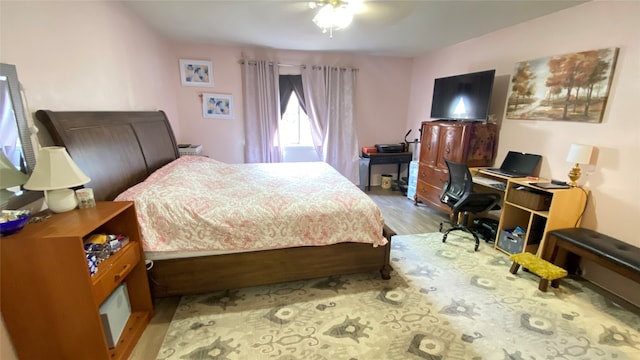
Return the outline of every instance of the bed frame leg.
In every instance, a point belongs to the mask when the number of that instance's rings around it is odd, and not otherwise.
[[[388,281],[391,277],[391,273],[393,269],[390,264],[390,257],[391,241],[393,236],[397,233],[385,224],[383,228],[383,236],[389,241],[385,246],[385,262],[380,270],[381,278]]]
[[[385,264],[380,270],[381,278],[385,280],[389,280],[391,277],[391,271],[393,270],[391,266],[389,264]]]

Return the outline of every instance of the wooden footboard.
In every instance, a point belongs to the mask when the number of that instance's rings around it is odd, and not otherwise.
[[[155,261],[153,266],[148,272],[153,298],[210,292],[219,290],[230,289],[339,275],[379,271],[383,279],[389,279],[392,269],[390,265],[390,242],[385,246],[374,247],[370,244],[360,243],[342,243],[326,246],[288,248],[255,252]],[[385,226],[385,237],[390,240],[393,232]]]

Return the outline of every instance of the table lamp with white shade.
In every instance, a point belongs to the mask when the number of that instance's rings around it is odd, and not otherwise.
[[[580,178],[581,174],[580,164],[589,164],[590,162],[593,150],[593,145],[576,144],[572,144],[569,151],[566,161],[576,164],[571,170],[568,175],[570,181],[569,185],[573,187],[577,187],[577,180]]]
[[[27,181],[27,175],[17,169],[5,155],[1,150],[0,153],[0,199],[5,200],[11,198],[15,193],[7,189],[14,187],[19,186],[23,184]]]
[[[28,180],[24,185],[24,189],[35,190],[40,190],[45,192],[45,197],[48,208],[54,212],[58,213],[72,210],[76,208],[78,204],[74,191],[70,188],[79,186],[88,183],[91,179],[83,173],[71,158],[64,147],[59,147],[58,146],[41,148],[32,174]]]

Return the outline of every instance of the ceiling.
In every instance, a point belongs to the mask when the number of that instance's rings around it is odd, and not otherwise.
[[[355,15],[353,22],[347,29],[335,31],[332,38],[314,25],[312,19],[317,11],[310,8],[307,0],[206,0],[190,1],[168,0],[121,1],[150,26],[174,41],[221,45],[250,46],[287,50],[355,52],[361,54],[412,57],[435,50],[585,2],[577,0],[425,0],[419,1],[365,0],[362,11]]]

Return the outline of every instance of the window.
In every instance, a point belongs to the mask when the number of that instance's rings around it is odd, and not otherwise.
[[[309,120],[304,110],[300,107],[297,95],[293,92],[290,97],[279,125],[280,139],[284,147],[295,146],[313,146],[310,127]]]

